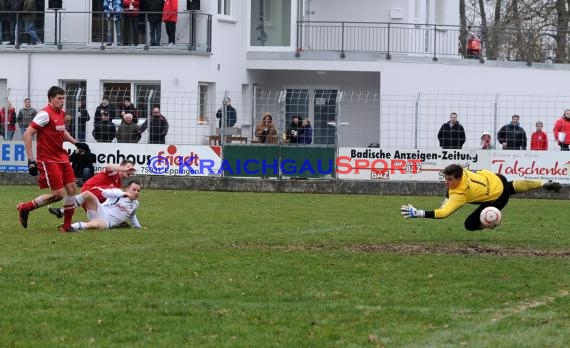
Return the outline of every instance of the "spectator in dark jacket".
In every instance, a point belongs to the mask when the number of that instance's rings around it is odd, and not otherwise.
[[[117,117],[115,108],[113,107],[109,101],[108,97],[104,96],[101,103],[96,109],[94,117],[94,123],[98,123],[101,119],[101,115],[102,111],[105,111],[108,115],[111,120]]]
[[[150,119],[150,123],[148,120],[143,123],[140,128],[140,133],[143,133],[148,127],[149,131],[149,144],[165,144],[165,138],[168,132],[169,126],[168,122],[165,116],[162,115],[159,107],[154,107],[152,112],[152,116]]]
[[[301,122],[298,115],[293,115],[290,125],[286,132],[286,137],[289,143],[295,144],[298,143],[302,143],[302,141],[300,141],[300,136],[299,131],[301,130],[302,126]]]
[[[224,101],[226,112],[226,127],[233,127],[237,121],[237,114],[236,110],[231,104],[231,100],[230,98],[226,98],[225,103]],[[222,128],[222,120],[224,116],[223,113],[223,108],[219,108],[216,114],[216,118],[220,119],[219,120],[219,128]]]
[[[520,116],[515,114],[512,117],[511,123],[506,125],[501,128],[497,134],[497,139],[500,144],[502,144],[504,150],[526,150],[527,144],[527,138],[525,130],[519,124]]]
[[[141,9],[146,13],[144,13],[147,17],[149,24],[150,46],[160,46],[161,37],[162,21],[162,13],[164,5],[164,0],[143,0],[141,4]]]
[[[96,156],[90,152],[89,146],[86,150],[77,148],[69,157],[76,179],[78,186],[82,186],[86,181],[94,175],[94,165],[93,165],[96,161]]]
[[[137,109],[131,101],[130,97],[125,97],[123,103],[120,108],[120,113],[121,114],[116,117],[124,119],[124,115],[128,113],[132,114],[132,121],[136,126],[138,123],[138,119],[139,113]]]
[[[299,142],[299,143],[306,144],[311,144],[313,140],[313,130],[309,120],[306,118],[302,120],[302,128],[300,129]]]
[[[458,117],[457,113],[453,112],[450,115],[450,121],[443,124],[440,128],[438,134],[438,138],[440,146],[444,149],[461,149],[464,144],[466,140],[465,132],[463,127],[458,121]]]
[[[95,122],[94,129],[92,133],[97,142],[112,142],[115,137],[116,133],[116,129],[114,124],[111,120],[107,112],[103,111],[101,113],[101,119],[99,122]]]

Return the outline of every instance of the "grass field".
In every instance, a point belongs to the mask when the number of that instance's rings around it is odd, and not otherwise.
[[[122,229],[65,234],[56,233],[57,220],[44,209],[32,212],[27,231],[18,224],[16,203],[37,196],[41,191],[34,187],[0,187],[0,193],[6,203],[0,213],[0,347],[380,347],[570,347],[570,205],[569,201],[513,199],[503,212],[503,224],[496,229],[473,233],[463,230],[463,220],[474,207],[465,207],[448,219],[404,221],[399,214],[400,204],[411,203],[420,208],[433,208],[440,204],[441,197],[418,197],[244,193],[143,190],[138,216],[145,230]],[[85,219],[85,214],[78,210],[76,219]]]

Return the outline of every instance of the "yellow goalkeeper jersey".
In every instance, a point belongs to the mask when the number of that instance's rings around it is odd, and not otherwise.
[[[489,202],[498,199],[504,189],[503,184],[498,175],[488,170],[482,170],[475,173],[471,171],[464,169],[462,178],[459,185],[455,188],[448,191],[448,197],[439,209],[434,210],[434,217],[437,219],[445,218],[467,203],[476,203]]]

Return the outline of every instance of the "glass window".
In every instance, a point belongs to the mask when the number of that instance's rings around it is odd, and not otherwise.
[[[251,4],[250,43],[251,46],[290,46],[291,42],[291,0],[252,0]]]
[[[82,80],[75,81],[71,80],[69,81],[62,81],[62,87],[66,93],[66,97],[64,109],[67,110],[75,110],[76,106],[75,102],[78,98],[81,101],[83,106],[86,106],[86,81]],[[78,90],[81,89],[81,91]]]
[[[161,92],[160,83],[135,83],[134,88],[134,93],[135,97],[133,102],[139,111],[139,119],[147,117],[154,106],[158,106],[160,109]]]
[[[208,116],[208,85],[204,84],[200,84],[199,87],[199,91],[198,120],[198,124],[202,125],[208,123],[207,114]]]
[[[123,104],[126,97],[130,97],[131,101],[138,111],[139,117],[139,122],[148,115],[148,110],[154,106],[160,106],[160,83],[152,83],[136,82],[132,83],[116,82],[107,82],[103,84],[103,96],[109,97],[109,102],[117,112],[116,118],[120,118],[118,112]]]
[[[224,17],[232,17],[233,13],[232,12],[231,0],[218,0],[218,14]]]
[[[434,23],[437,24],[446,24],[445,21],[445,0],[436,0],[435,4]]]

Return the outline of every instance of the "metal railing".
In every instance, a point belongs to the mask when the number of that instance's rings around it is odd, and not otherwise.
[[[24,27],[26,15],[32,14],[42,19],[34,21],[35,29],[45,46],[60,49],[65,49],[93,47],[103,50],[109,47],[107,38],[109,25],[113,22],[106,18],[106,13],[102,11],[89,11],[46,10],[33,12],[19,11],[0,11],[0,17],[12,18],[6,22],[1,37],[6,44],[4,46],[0,41],[0,49],[7,49],[12,48],[19,49],[26,45],[27,33]],[[212,15],[193,11],[178,12],[178,19],[176,27],[176,35],[178,39],[174,48],[210,53],[212,49]],[[138,23],[135,29],[138,45],[126,45],[133,49],[137,48],[149,50],[150,44],[150,34],[149,15],[159,13],[140,11],[137,17]],[[128,29],[123,25],[119,25],[120,31],[122,35],[121,40],[125,40]],[[118,37],[112,34],[116,41],[113,47],[122,46],[124,42],[119,42]],[[167,45],[166,36],[162,34],[162,43]],[[123,13],[119,22],[123,22],[127,16]]]
[[[482,63],[486,60],[500,60],[532,62],[561,63],[568,63],[570,59],[569,49],[570,45],[568,31],[560,32],[553,30],[518,29],[507,27],[465,27],[445,25],[375,22],[314,21],[297,21],[296,56],[300,56],[304,51],[328,51],[339,52],[341,58],[345,58],[347,52],[384,54],[386,59],[391,59],[393,54],[430,57],[435,61],[442,57],[479,59]],[[470,40],[478,40],[480,48],[477,52],[468,51]]]

